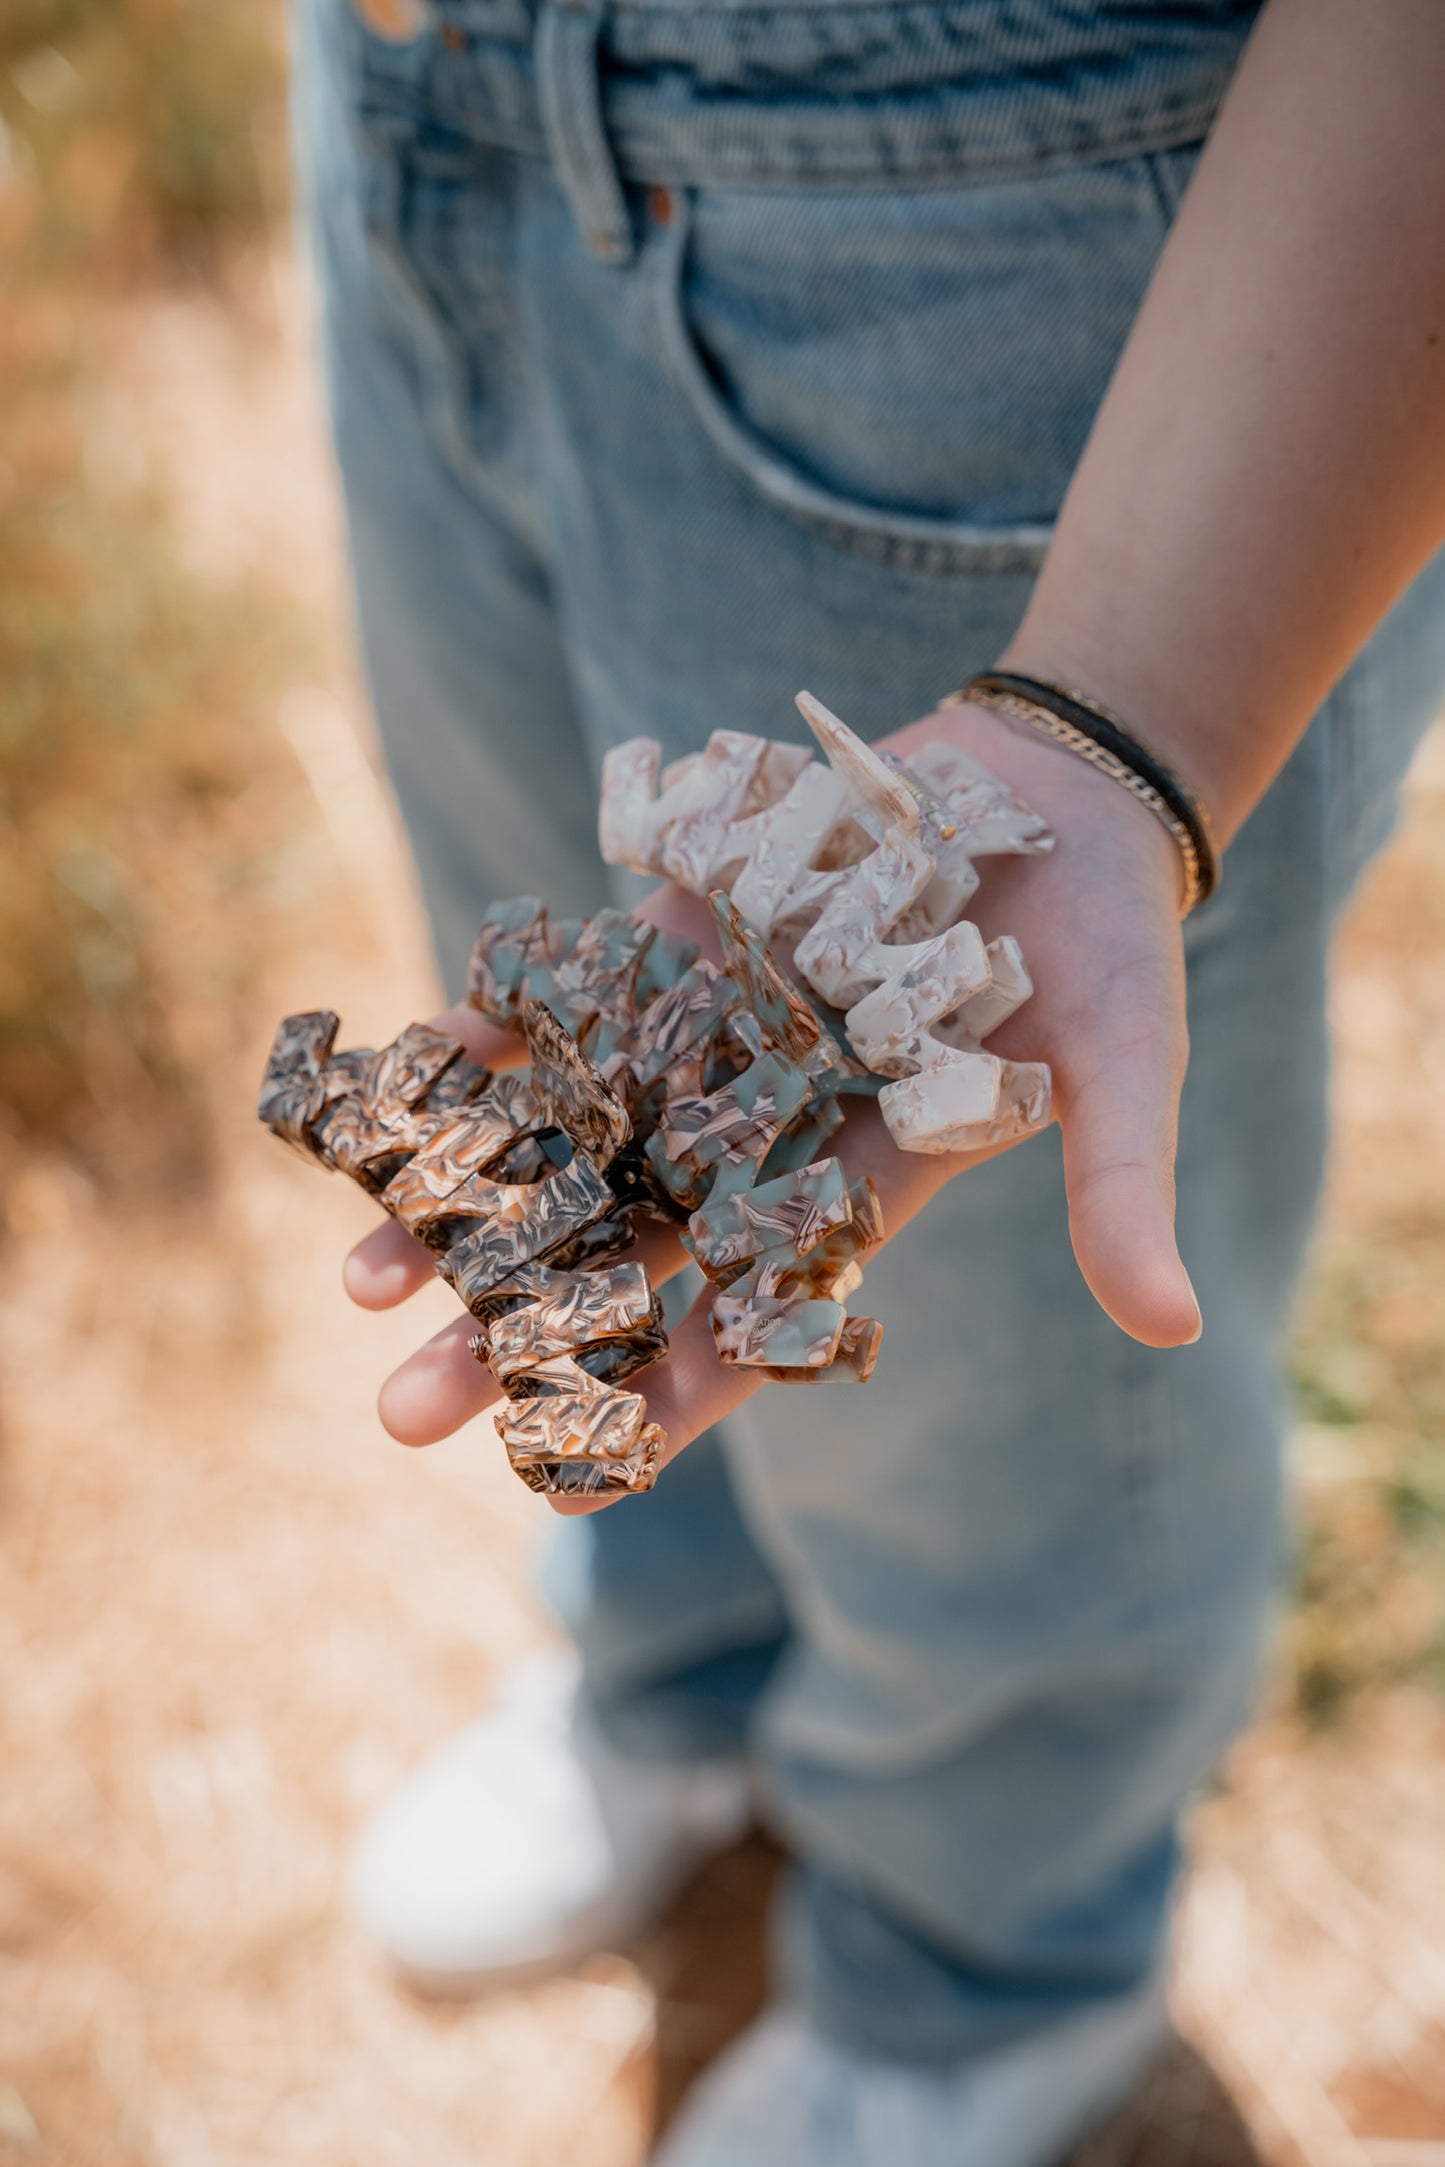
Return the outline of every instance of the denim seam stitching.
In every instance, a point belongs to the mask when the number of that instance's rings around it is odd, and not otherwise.
[[[473,371],[463,338],[412,261],[407,247],[405,206],[408,182],[404,142],[393,133],[389,148],[393,155],[385,177],[384,205],[369,228],[375,250],[411,326],[420,326],[415,363],[419,371],[417,403],[424,431],[455,483],[465,490],[481,514],[491,520],[496,515],[484,464],[470,443],[465,421]]]
[[[1162,155],[1203,141],[1213,118],[1213,106],[1201,103],[1175,115],[1154,117],[1112,137],[1083,129],[1070,142],[998,148],[980,155],[965,113],[940,128],[941,140],[918,154],[894,143],[882,158],[878,136],[898,133],[903,115],[880,108],[848,116],[829,115],[811,130],[793,114],[794,149],[781,153],[735,139],[738,133],[760,135],[778,126],[763,107],[743,102],[734,113],[692,113],[684,123],[628,115],[629,97],[603,79],[601,110],[607,141],[624,184],[647,185],[768,187],[906,192],[910,186],[965,187]],[[423,93],[370,80],[358,87],[357,110],[414,127],[431,123],[454,130],[467,141],[546,161],[552,154],[542,118],[517,125],[432,85]],[[684,148],[672,138],[697,138],[714,116],[735,138],[716,148]]]

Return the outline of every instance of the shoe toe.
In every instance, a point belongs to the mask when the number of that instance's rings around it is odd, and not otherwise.
[[[674,1767],[631,1758],[610,1747],[582,1703],[576,1660],[548,1655],[524,1667],[481,1721],[437,1749],[376,1812],[357,1845],[349,1879],[349,1906],[358,1925],[403,1971],[437,1991],[470,1992],[492,1980],[559,1967],[627,1936],[648,1922],[692,1860],[739,1834],[749,1814],[746,1776],[740,1764]]]
[[[358,1925],[403,1969],[441,1980],[557,1962],[594,1937],[618,1872],[605,1829],[585,1792],[579,1771],[562,1756],[528,1754],[483,1725],[442,1747],[374,1816],[357,1845],[349,1880],[350,1909]]]

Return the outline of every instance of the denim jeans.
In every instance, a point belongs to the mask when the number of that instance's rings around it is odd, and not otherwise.
[[[297,109],[365,654],[389,760],[452,984],[487,900],[525,891],[576,912],[628,891],[595,851],[597,767],[606,748],[641,729],[679,755],[720,725],[794,735],[792,693],[806,683],[865,736],[901,724],[999,653],[1020,617],[1063,492],[1255,10],[1226,1],[1090,8],[1064,0],[790,0],[436,0],[410,43],[385,43],[339,0],[302,0]],[[747,1749],[796,1860],[779,1927],[784,1986],[831,2032],[901,2057],[963,2058],[1139,1980],[1161,1960],[1182,1805],[1247,1714],[1282,1557],[1280,1347],[1315,1206],[1326,1130],[1326,953],[1337,908],[1389,825],[1397,780],[1445,685],[1445,562],[1420,579],[1330,700],[1229,854],[1221,893],[1187,925],[1192,1046],[1179,1164],[1179,1235],[1207,1323],[1195,1348],[1154,1353],[1125,1338],[1092,1303],[1071,1260],[1056,1132],[959,1180],[868,1271],[869,1308],[887,1321],[882,1364],[868,1389],[764,1392],[733,1426],[692,1446],[651,1495],[563,1528],[547,1574],[605,1719],[633,1749],[666,1756]]]

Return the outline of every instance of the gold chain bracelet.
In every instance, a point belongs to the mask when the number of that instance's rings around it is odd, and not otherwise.
[[[992,709],[1051,738],[1124,788],[1165,827],[1179,850],[1184,876],[1180,916],[1186,916],[1215,890],[1219,875],[1218,857],[1205,810],[1180,780],[1129,733],[1118,717],[1081,692],[1003,671],[979,674],[940,704],[946,707],[967,702]]]

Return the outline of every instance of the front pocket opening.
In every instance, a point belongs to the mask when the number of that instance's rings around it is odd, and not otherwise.
[[[753,490],[772,506],[856,553],[918,571],[942,575],[1038,572],[1053,534],[1050,523],[1017,523],[992,526],[883,509],[831,490],[796,468],[784,452],[755,431],[730,403],[720,371],[694,335],[686,310],[686,275],[694,202],[686,191],[673,191],[673,216],[654,230],[655,288],[661,347],[672,377],[717,451]]]

